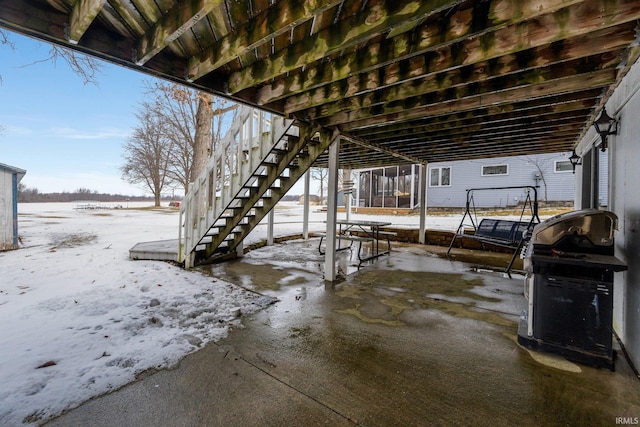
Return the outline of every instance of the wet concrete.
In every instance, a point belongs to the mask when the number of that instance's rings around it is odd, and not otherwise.
[[[49,424],[54,425],[120,425],[124,426],[179,425],[261,426],[268,425],[357,425],[380,426],[479,425],[616,425],[616,417],[640,417],[640,383],[622,357],[618,359],[616,372],[576,364],[548,354],[530,352],[516,344],[517,320],[526,303],[522,293],[522,280],[487,271],[475,272],[470,265],[438,258],[424,246],[395,244],[393,252],[359,269],[348,252],[341,252],[339,266],[344,280],[332,286],[322,280],[323,257],[318,254],[316,242],[297,241],[253,251],[240,260],[212,266],[212,274],[261,293],[277,296],[279,302],[245,320],[245,327],[232,332],[229,337],[185,358],[177,368],[152,374],[118,391],[93,400]]]

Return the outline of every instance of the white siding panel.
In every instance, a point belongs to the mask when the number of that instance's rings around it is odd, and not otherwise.
[[[0,169],[0,250],[4,250],[13,248],[13,196],[12,175],[13,174],[5,170]]]
[[[531,156],[500,157],[498,158],[429,164],[429,169],[445,166],[451,166],[451,187],[439,187],[429,186],[427,207],[464,207],[466,202],[466,190],[472,188],[483,188],[521,186],[534,186],[539,185],[538,194],[539,201],[545,200],[554,202],[565,201],[569,202],[574,199],[575,191],[575,175],[570,172],[555,173],[555,161],[568,159],[569,153],[557,153]],[[474,201],[476,207],[500,207],[513,206],[526,199],[526,190],[508,189],[510,190],[490,190],[475,192]],[[483,166],[496,166],[499,165],[508,165],[508,175],[482,175]]]

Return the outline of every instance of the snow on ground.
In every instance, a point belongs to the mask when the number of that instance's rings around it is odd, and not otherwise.
[[[242,327],[241,318],[275,301],[269,297],[261,296],[215,278],[157,261],[130,261],[127,251],[138,242],[178,238],[178,212],[170,209],[134,209],[134,202],[122,209],[76,209],[78,205],[64,204],[20,204],[19,209],[19,234],[22,240],[19,251],[0,252],[0,316],[2,320],[0,342],[0,426],[38,424],[93,397],[118,388],[135,379],[136,375],[148,369],[171,367],[187,354],[225,336],[231,327]],[[281,204],[276,207],[275,236],[302,233],[302,206]],[[397,226],[418,227],[419,216],[377,216],[352,214],[353,219],[387,220]],[[448,217],[428,217],[426,227],[454,230],[461,219],[459,215]],[[312,206],[309,231],[324,231],[326,214]],[[246,244],[266,239],[267,228],[264,221],[248,236]]]
[[[0,426],[15,426],[24,423],[40,423],[92,397],[125,385],[146,369],[167,367],[175,364],[185,355],[225,336],[230,326],[240,327],[240,315],[249,314],[271,303],[272,299],[251,293],[233,285],[196,272],[189,272],[164,262],[128,260],[128,250],[139,241],[177,238],[178,216],[176,212],[145,210],[74,210],[74,204],[25,204],[19,206],[19,234],[23,242],[19,250],[0,253],[0,316],[2,320],[0,344]]]

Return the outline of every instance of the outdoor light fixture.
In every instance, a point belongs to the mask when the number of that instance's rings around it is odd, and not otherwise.
[[[607,150],[607,136],[617,134],[617,129],[618,121],[608,115],[604,107],[599,117],[593,124],[595,127],[597,132],[600,136],[602,141],[600,147],[603,152]]]
[[[576,153],[574,149],[572,153],[572,154],[569,158],[569,160],[572,165],[573,169],[573,173],[575,174],[575,170],[576,166],[582,165],[582,158],[578,155]]]

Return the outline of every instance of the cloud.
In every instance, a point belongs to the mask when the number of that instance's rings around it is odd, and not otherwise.
[[[103,128],[90,131],[66,127],[55,127],[48,130],[46,134],[54,135],[61,138],[72,139],[91,139],[95,140],[99,139],[128,138],[131,131],[117,128]]]
[[[33,130],[29,128],[21,126],[17,126],[3,123],[2,126],[4,129],[4,136],[28,136],[34,134]]]

